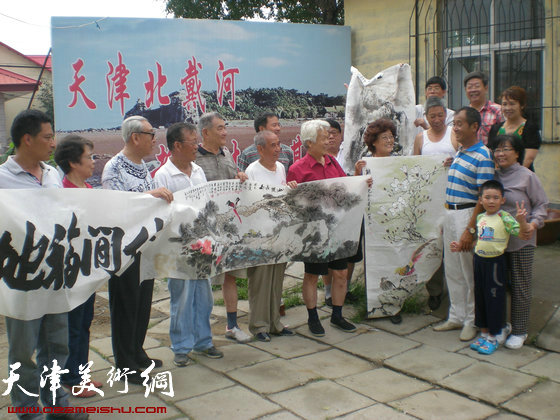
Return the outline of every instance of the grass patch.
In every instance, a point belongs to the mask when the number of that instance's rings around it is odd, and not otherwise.
[[[239,300],[248,300],[248,279],[246,278],[236,278],[238,297]]]
[[[426,303],[424,298],[419,294],[421,293],[416,293],[407,298],[403,304],[401,312],[409,314],[420,314],[424,313]]]
[[[302,285],[297,285],[293,287],[284,290],[282,295],[284,304],[286,309],[288,309],[292,307],[299,306],[304,304],[302,294]]]
[[[367,302],[365,284],[361,281],[356,283],[352,283],[350,288],[350,292],[354,297],[355,301],[351,304],[357,309],[357,313],[350,320],[355,323],[359,323],[367,317]]]
[[[217,306],[224,306],[225,303],[223,298],[219,298],[214,300],[214,305]]]

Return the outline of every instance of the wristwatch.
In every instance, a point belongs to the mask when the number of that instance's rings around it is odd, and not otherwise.
[[[476,229],[471,227],[472,228],[467,228],[468,232],[473,235],[476,233]]]

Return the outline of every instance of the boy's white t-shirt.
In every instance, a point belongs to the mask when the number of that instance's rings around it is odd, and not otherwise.
[[[273,185],[286,185],[286,179],[285,168],[280,162],[276,161],[276,171],[271,171],[266,168],[257,160],[248,166],[245,172],[247,175],[249,180],[268,184]]]

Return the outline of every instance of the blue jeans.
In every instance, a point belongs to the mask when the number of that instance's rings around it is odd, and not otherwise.
[[[56,390],[56,400],[54,405],[52,391],[49,390],[51,384],[48,380],[44,387],[40,388],[40,376],[43,370],[43,366],[47,366],[49,370],[45,375],[52,373],[53,360],[57,360],[58,367],[64,368],[68,354],[68,313],[48,314],[38,319],[27,321],[5,317],[9,347],[9,366],[19,361],[22,365],[14,372],[20,375],[19,380],[13,385],[10,395],[13,406],[20,407],[39,407],[37,397],[27,395],[20,389],[18,385],[30,393],[39,394],[44,406],[69,406],[68,395],[62,387]],[[27,419],[36,418],[43,418],[42,414],[19,416],[18,417]],[[37,365],[31,360],[36,349]]]
[[[213,346],[210,322],[210,317],[213,305],[213,299],[210,280],[206,279],[202,280],[183,280],[170,278],[168,281],[168,287],[170,294],[170,337],[172,345],[172,349],[175,354],[187,354],[192,350],[205,350]]]
[[[68,313],[69,353],[65,367],[69,372],[61,376],[61,381],[65,384],[73,386],[79,384],[81,380],[79,372],[79,366],[88,364],[90,328],[94,312],[95,292],[88,300]]]

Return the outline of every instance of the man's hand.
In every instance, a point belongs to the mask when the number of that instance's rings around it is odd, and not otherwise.
[[[248,180],[248,175],[247,177],[246,173],[239,171],[241,172],[238,172],[235,178],[240,180],[241,183],[246,182],[244,181]]]
[[[360,160],[356,162],[355,167],[355,176],[357,176],[362,175],[363,169],[366,165],[366,163],[364,160]]]
[[[289,181],[288,183],[287,181],[287,186],[292,189],[298,188],[297,187],[297,182],[295,181]]]
[[[415,127],[421,127],[425,130],[427,130],[429,129],[429,125],[428,124],[424,119],[425,118],[416,118],[414,122]]]
[[[444,160],[443,165],[445,167],[450,167],[454,159],[453,157],[448,157]]]
[[[165,187],[161,187],[154,190],[148,191],[146,192],[154,197],[163,199],[169,203],[173,202],[173,193]]]
[[[472,234],[466,229],[461,236],[459,243],[459,251],[462,252],[469,252],[472,250],[473,246],[473,234]]]

